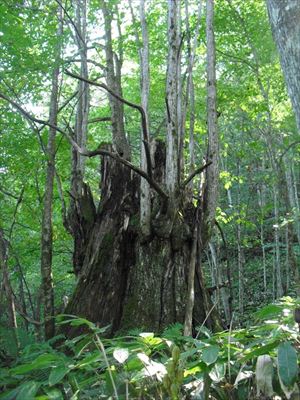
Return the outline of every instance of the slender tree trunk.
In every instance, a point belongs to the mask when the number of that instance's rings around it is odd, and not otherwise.
[[[264,223],[264,218],[265,196],[265,185],[263,182],[257,190],[259,207],[260,207],[260,243],[262,251],[263,273],[264,297],[265,296],[266,298],[267,292],[267,276],[266,259],[265,244]],[[265,161],[263,157],[262,164],[262,172],[265,172]]]
[[[290,251],[289,236],[289,229],[288,224],[286,224],[285,231],[285,244],[286,250],[285,269],[286,276],[285,283],[285,293],[286,295],[288,291],[290,286],[290,256],[289,249]]]
[[[19,288],[20,306],[21,310],[24,315],[27,315],[27,310],[25,294],[23,281],[22,276],[19,276]],[[24,322],[25,326],[25,330],[28,331],[28,329],[29,325],[27,320],[25,318]]]
[[[280,247],[279,226],[279,220],[278,199],[278,190],[276,184],[274,184],[273,189],[274,212],[275,216],[274,231],[274,244],[275,256],[276,288],[276,297],[278,298],[282,296],[283,295],[282,280],[281,266],[280,255]]]
[[[241,225],[239,222],[237,225],[237,234],[238,254],[238,268],[239,296],[239,310],[240,314],[244,314],[244,257],[242,245],[242,238],[241,233],[242,235],[241,229]]]
[[[197,17],[197,21],[195,34],[192,43],[191,41],[190,32],[189,15],[188,0],[185,0],[185,27],[187,38],[187,52],[188,60],[187,75],[186,94],[186,98],[183,107],[182,124],[184,128],[185,126],[186,118],[189,107],[189,167],[188,169],[191,174],[194,170],[195,164],[195,140],[194,136],[195,116],[195,101],[194,84],[193,69],[195,61],[195,55],[198,44],[198,39],[200,31],[202,11],[202,1],[199,1]],[[179,153],[179,159],[182,160],[181,164],[183,165],[184,161],[182,155],[184,148],[184,136],[182,133],[180,142]],[[190,195],[192,198],[193,188],[193,182],[189,184],[190,191]]]
[[[55,154],[56,148],[55,144],[56,130],[50,127],[49,131],[48,142],[46,151],[47,161],[47,165],[45,189],[43,208],[41,243],[41,270],[43,297],[44,320],[45,338],[49,339],[54,336],[55,332],[54,313],[54,297],[52,271],[52,247],[53,243],[52,230],[52,212],[53,190],[55,171]],[[57,123],[59,87],[60,59],[61,45],[59,42],[56,52],[56,56],[55,65],[52,76],[52,89],[50,103],[49,122],[56,127]],[[62,19],[61,10],[59,7],[58,12],[58,33],[59,41],[62,36]]]
[[[198,234],[197,223],[194,229],[193,240],[190,259],[188,279],[188,286],[187,291],[188,295],[186,307],[185,311],[184,332],[184,336],[192,336],[193,320],[193,314],[195,298],[195,271],[196,267],[197,247],[197,242]]]
[[[241,315],[244,313],[244,256],[242,240],[242,236],[241,215],[241,195],[240,184],[238,180],[237,197],[237,204],[238,214],[239,220],[237,224],[237,240],[238,262],[238,272],[239,294],[239,311]],[[238,159],[237,174],[239,180],[240,177],[240,162]]]
[[[121,76],[120,72],[121,66],[117,56],[114,57],[114,54],[112,44],[112,37],[111,30],[112,14],[110,10],[108,10],[108,3],[104,0],[101,3],[101,7],[104,19],[105,37],[106,70],[106,79],[108,87],[121,96],[122,96],[121,81],[120,83]],[[124,110],[123,103],[116,100],[113,96],[109,95],[109,99],[111,111],[113,142],[117,152],[126,159],[130,159],[130,150],[127,139],[125,135],[124,120]]]
[[[174,193],[176,185],[178,184],[178,134],[178,116],[177,112],[178,106],[178,65],[179,43],[179,14],[180,0],[168,0],[168,46],[169,50],[166,89],[167,123],[166,168],[166,185],[169,193]]]
[[[78,275],[82,267],[89,235],[94,222],[95,212],[95,208],[90,187],[84,182],[85,168],[85,157],[81,156],[75,149],[72,149],[71,195],[70,204],[66,223],[67,228],[74,238],[73,267],[75,275]],[[74,132],[74,139],[81,147],[85,148],[88,134],[88,125],[90,93],[89,86],[85,81],[79,81],[78,85],[77,104]],[[87,20],[87,0],[75,0],[76,12],[75,24],[76,28],[76,34],[75,38],[80,60],[80,73],[83,78],[88,79],[87,46],[87,34],[86,30]]]
[[[208,132],[208,158],[213,163],[206,169],[206,179],[203,202],[201,205],[202,221],[200,221],[197,240],[198,252],[201,253],[207,244],[210,236],[212,228],[215,222],[215,215],[218,193],[218,165],[219,151],[217,126],[216,103],[217,99],[216,86],[215,55],[214,22],[214,1],[207,0],[206,9],[206,28],[207,50],[207,110]],[[191,335],[191,326],[192,312],[194,308],[194,288],[195,282],[189,280],[194,277],[195,273],[193,270],[198,267],[198,278],[203,284],[203,275],[200,263],[191,262],[189,268],[188,293],[185,317],[185,335]]]
[[[219,175],[219,142],[217,124],[217,101],[216,78],[216,72],[215,63],[216,65],[214,30],[213,20],[214,12],[214,0],[207,0],[206,7],[206,29],[207,51],[207,116],[208,138],[208,144],[207,159],[213,162],[206,170],[206,180],[203,204],[204,228],[208,231],[202,230],[201,234],[203,243],[207,243],[207,240],[211,233],[211,230],[214,225],[216,208],[218,199]]]
[[[140,51],[141,85],[141,104],[145,111],[146,117],[147,130],[149,133],[149,117],[148,113],[149,103],[150,78],[149,63],[149,45],[148,30],[145,15],[145,0],[140,0],[140,17],[142,33],[142,47]],[[151,209],[150,187],[147,181],[141,178],[140,214],[141,212],[140,219],[141,231],[147,238],[150,234],[151,228],[150,229]],[[145,171],[147,171],[147,161],[143,141],[144,139],[142,130],[141,132],[141,168]]]
[[[17,343],[17,338],[15,330],[17,327],[17,322],[15,306],[15,301],[13,292],[11,286],[7,262],[8,260],[8,242],[4,239],[3,231],[0,227],[0,269],[2,272],[3,285],[7,301],[8,322],[8,326],[14,330],[13,335],[15,335],[16,341]]]

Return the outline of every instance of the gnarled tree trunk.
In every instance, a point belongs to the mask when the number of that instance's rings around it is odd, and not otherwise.
[[[83,316],[104,326],[110,325],[109,333],[112,334],[119,330],[136,327],[158,331],[175,322],[184,322],[188,282],[188,269],[193,243],[193,230],[195,226],[197,208],[191,203],[185,201],[185,190],[177,198],[176,204],[170,204],[165,212],[161,212],[160,200],[153,195],[152,202],[151,236],[146,243],[144,235],[140,234],[139,221],[139,178],[125,166],[107,157],[103,157],[101,169],[102,180],[101,187],[101,200],[97,211],[96,220],[91,236],[76,290],[65,313]],[[199,264],[196,276],[197,293],[194,317],[195,322],[202,322],[212,306],[209,297],[205,292],[203,279]],[[165,147],[163,142],[155,142],[153,148],[153,160],[154,176],[158,182],[164,179],[165,159]],[[206,323],[212,328],[216,327],[217,320],[213,313]],[[200,261],[201,249],[197,247],[196,259]],[[67,333],[71,335],[79,332],[73,329]]]
[[[89,156],[98,154],[102,155],[100,203],[94,221],[75,292],[65,312],[85,317],[100,324],[110,326],[109,334],[135,327],[158,332],[173,322],[185,323],[185,334],[190,335],[194,326],[205,321],[212,328],[218,327],[218,319],[206,290],[201,265],[202,252],[208,241],[214,224],[218,187],[218,139],[216,109],[215,53],[213,27],[213,1],[207,0],[207,108],[208,146],[206,167],[196,169],[190,177],[182,182],[183,172],[178,170],[178,139],[181,133],[181,115],[182,107],[178,105],[182,100],[178,93],[180,39],[180,0],[168,0],[168,34],[169,52],[166,84],[167,132],[165,144],[159,141],[148,143],[147,102],[140,106],[120,97],[121,90],[113,86],[112,72],[111,19],[104,1],[102,9],[105,23],[106,39],[106,60],[108,68],[107,81],[109,88],[103,84],[97,85],[109,92],[112,115],[113,148],[89,152],[78,149]],[[124,103],[140,111],[145,149],[146,162],[141,170],[128,162],[128,144],[123,130],[115,131],[114,119],[124,114],[114,111],[114,105]],[[140,180],[145,178],[150,186],[150,219],[149,234],[144,234],[141,196],[146,195],[141,189]],[[197,173],[202,173],[206,169],[205,182],[197,197],[197,204],[193,203],[188,185]],[[78,333],[71,328],[70,335]],[[143,90],[146,97],[148,90]],[[143,177],[134,174],[133,170]],[[83,79],[73,74],[78,79]]]

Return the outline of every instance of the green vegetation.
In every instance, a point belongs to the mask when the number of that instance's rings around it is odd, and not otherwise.
[[[299,137],[300,105],[299,95],[300,51],[295,40],[286,40],[292,47],[293,62],[279,58],[276,44],[284,36],[275,25],[277,13],[274,9],[272,30],[269,18],[272,4],[289,4],[297,8],[293,15],[300,16],[299,0],[74,0],[0,0],[0,400],[77,400],[100,399],[127,400],[143,399],[180,400],[293,400],[300,399],[300,141]],[[208,87],[216,90],[216,98],[208,100]],[[168,14],[174,13],[174,23],[169,23]],[[166,155],[173,153],[167,169]],[[286,21],[298,20],[285,14]],[[291,66],[287,75],[283,65]]]
[[[5,392],[0,396],[0,400],[61,399],[167,399],[178,400],[183,398],[224,400],[229,399],[244,400],[276,395],[291,398],[299,398],[299,369],[297,358],[300,343],[298,327],[294,320],[294,311],[300,304],[287,297],[278,302],[267,306],[256,312],[253,316],[255,324],[248,328],[222,332],[213,334],[204,326],[196,327],[196,338],[184,337],[182,333],[183,328],[179,323],[171,326],[158,336],[154,333],[138,332],[130,332],[126,335],[109,339],[105,338],[105,328],[99,328],[89,321],[79,318],[63,315],[58,317],[58,324],[70,324],[74,326],[85,326],[88,332],[72,339],[62,340],[62,336],[58,336],[45,343],[38,343],[31,337],[24,340],[32,340],[30,344],[23,343],[17,356],[10,353],[15,351],[15,347],[2,339],[0,352],[12,356],[8,365],[0,371],[1,390]],[[25,333],[20,331],[18,336],[20,340]]]

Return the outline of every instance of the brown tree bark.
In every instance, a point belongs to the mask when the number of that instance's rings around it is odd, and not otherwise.
[[[143,329],[159,331],[174,322],[184,323],[188,301],[189,335],[195,324],[206,320],[206,324],[211,328],[219,327],[219,321],[205,287],[201,262],[202,252],[209,238],[214,221],[218,187],[218,137],[216,123],[216,98],[214,41],[212,21],[212,8],[208,4],[208,68],[208,162],[204,168],[195,170],[192,176],[180,184],[178,166],[178,141],[179,131],[178,122],[179,100],[177,90],[178,86],[179,16],[180,0],[168,0],[168,40],[170,44],[166,87],[167,129],[166,144],[158,140],[151,145],[151,164],[147,161],[147,174],[140,168],[139,173],[142,178],[132,173],[139,170],[124,160],[128,152],[120,140],[122,129],[115,134],[113,125],[113,148],[102,148],[92,154],[111,154],[115,148],[122,156],[102,157],[100,201],[86,251],[76,290],[67,307],[66,313],[83,316],[102,325],[109,325],[109,334],[135,327]],[[102,84],[97,85],[109,91],[113,122],[116,102],[122,102],[140,111],[142,119],[143,138],[147,137],[147,117],[146,112],[147,102],[143,102],[143,108],[121,98],[119,89],[114,86],[112,74],[114,70],[110,30],[111,18],[103,1],[102,9],[105,20],[107,76],[108,87]],[[150,230],[147,238],[141,233],[140,204],[141,197],[140,180],[145,178],[155,190],[151,195],[151,207]],[[197,173],[202,171],[211,168],[206,174],[206,184],[196,206],[189,198],[187,185]],[[76,333],[76,328],[71,328],[68,334],[72,335]],[[189,301],[195,283],[195,296]],[[83,154],[92,155],[88,152],[79,149]],[[68,75],[81,79],[73,74]]]
[[[299,39],[300,35],[300,26],[299,22],[300,18],[300,2],[297,0],[267,0],[267,6],[272,30],[275,42],[277,46],[280,57],[281,64],[285,79],[288,91],[296,117],[299,130],[300,128],[300,43]]]
[[[192,234],[195,224],[196,207],[192,204],[184,201],[184,191],[177,201],[176,210],[173,204],[165,213],[161,212],[160,198],[155,198],[152,207],[151,238],[145,243],[139,233],[139,178],[127,168],[116,161],[103,156],[101,171],[102,176],[100,201],[95,223],[76,290],[66,309],[66,313],[84,316],[93,321],[97,321],[101,326],[110,325],[108,333],[112,334],[117,331],[136,327],[158,331],[175,322],[184,322],[188,280],[188,268],[193,245]],[[205,292],[205,285],[199,264],[197,270],[197,309],[194,314],[194,321],[203,321],[212,307],[209,297]],[[165,180],[165,144],[157,141],[153,147],[154,177],[158,183]],[[214,315],[207,322],[212,329],[218,326],[217,319]],[[195,258],[199,259],[201,247],[197,246]],[[73,328],[66,333],[71,335],[79,332]]]

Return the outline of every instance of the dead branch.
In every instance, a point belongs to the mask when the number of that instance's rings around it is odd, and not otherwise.
[[[205,165],[202,166],[197,169],[192,173],[190,175],[182,184],[181,187],[182,189],[198,174],[202,173],[208,166],[212,164],[212,161],[208,161]]]
[[[104,156],[108,156],[112,158],[131,169],[139,175],[146,179],[150,186],[161,196],[164,201],[167,201],[169,197],[163,189],[158,185],[156,181],[144,171],[121,157],[118,153],[114,153],[106,150],[101,149],[97,149],[92,151],[80,147],[76,141],[72,138],[72,134],[65,131],[59,127],[52,124],[47,121],[34,117],[25,110],[17,103],[2,93],[0,91],[0,97],[11,104],[15,108],[29,121],[44,125],[56,130],[66,137],[70,143],[78,153],[89,158],[100,155]]]
[[[83,81],[89,84],[103,89],[118,100],[123,103],[134,109],[138,110],[141,116],[141,120],[143,136],[144,140],[143,140],[147,162],[147,173],[152,180],[152,169],[150,152],[149,145],[149,137],[147,125],[146,114],[144,108],[140,105],[129,101],[123,98],[109,88],[106,84],[93,81],[82,77],[76,74],[71,73],[70,71],[66,70],[65,72],[67,75],[79,80]]]

